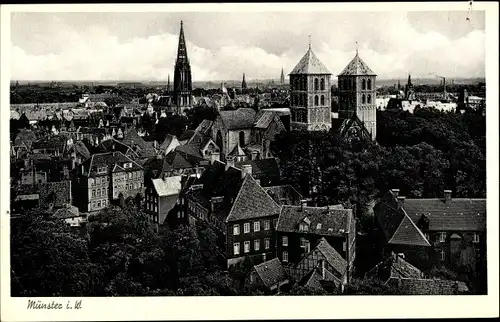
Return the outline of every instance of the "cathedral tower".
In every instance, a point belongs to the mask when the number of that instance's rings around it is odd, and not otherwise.
[[[309,44],[309,49],[289,75],[290,79],[290,98],[291,120],[290,126],[292,130],[303,129],[309,131],[327,131],[331,129],[331,88],[330,81],[331,73],[328,69],[317,57]]]
[[[241,89],[247,89],[247,86],[245,78],[245,73],[243,73],[243,77],[241,87]]]
[[[339,98],[340,109],[339,116],[345,118],[349,118],[356,114],[370,134],[373,141],[376,137],[376,75],[359,56],[356,49],[356,55],[338,76]]]
[[[179,40],[177,58],[175,65],[174,78],[174,101],[178,108],[182,110],[187,107],[191,107],[192,103],[192,88],[191,71],[187,53],[186,45],[183,28],[183,22],[181,21]]]
[[[284,71],[282,67],[280,81],[281,85],[284,85],[285,84],[285,80]]]

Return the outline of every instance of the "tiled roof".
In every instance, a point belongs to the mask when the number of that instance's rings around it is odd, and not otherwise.
[[[72,218],[80,216],[80,214],[78,208],[74,206],[68,204],[63,207],[59,209],[54,212],[54,217],[57,218],[64,219],[68,218]]]
[[[273,199],[277,203],[281,205],[283,204],[294,205],[298,205],[299,201],[303,199],[303,196],[294,188],[290,185],[281,185],[277,186],[264,187],[264,189]]]
[[[281,262],[277,258],[273,258],[273,259],[254,266],[254,268],[257,273],[266,287],[269,288],[274,285],[284,281],[289,278]]]
[[[305,281],[304,286],[315,289],[320,290],[325,290],[321,282],[326,281],[333,282],[336,287],[340,286],[342,281],[333,275],[329,270],[325,269],[325,277],[323,278],[321,270],[321,266],[318,264],[310,273],[303,278]]]
[[[181,141],[189,140],[194,134],[195,132],[192,130],[188,130],[184,131],[179,137],[178,140]]]
[[[189,144],[181,145],[177,146],[174,151],[189,155],[198,158],[203,158],[203,157],[200,152],[199,145],[200,144],[193,144],[187,143]]]
[[[245,129],[252,128],[254,125],[256,113],[255,109],[247,108],[240,108],[236,110],[226,111],[220,111],[220,116],[223,122],[229,130],[240,129]]]
[[[83,142],[79,141],[78,141],[73,144],[72,149],[78,154],[85,160],[91,157],[91,154]]]
[[[368,276],[376,276],[382,280],[387,280],[392,277],[401,278],[423,278],[423,273],[419,269],[415,267],[399,256],[394,253],[390,257],[376,265],[376,266],[367,273]]]
[[[205,119],[205,120],[202,121],[195,130],[195,132],[199,133],[203,135],[205,135],[208,131],[209,130],[213,123],[213,121]]]
[[[367,75],[374,76],[376,75],[368,66],[359,56],[357,53],[356,55],[351,61],[344,69],[339,75],[340,76],[354,76]]]
[[[468,291],[468,289],[464,282],[448,280],[432,279],[425,279],[403,278],[391,278],[387,283],[402,290],[405,294],[412,295],[453,295]]]
[[[63,151],[66,146],[67,141],[67,137],[63,136],[55,135],[56,136],[51,136],[39,139],[39,140],[33,142],[32,145],[32,149],[58,149],[59,151]]]
[[[251,160],[247,160],[235,163],[235,167],[241,169],[245,165],[252,165],[252,176],[256,179],[260,179],[262,184],[264,180],[274,184],[278,183],[280,180],[280,171],[277,159],[273,158],[265,158],[267,159]]]
[[[174,135],[168,134],[167,134],[164,141],[163,142],[160,146],[161,151],[162,150],[166,150],[174,140],[178,140],[177,139]]]
[[[256,116],[255,119],[255,127],[258,128],[263,128],[263,129],[267,128],[277,115],[273,112],[268,110],[266,111],[259,111]]]
[[[255,180],[251,175],[246,175],[237,196],[225,221],[234,221],[267,216],[277,214],[280,212],[280,207],[276,203]]]
[[[90,169],[88,172],[88,176],[91,177],[95,176],[97,173],[96,171],[97,167],[107,166],[114,168],[115,165],[121,165],[124,163],[132,163],[132,167],[126,170],[133,171],[142,170],[142,167],[130,158],[125,155],[121,152],[108,152],[106,153],[102,153],[94,154],[91,158],[84,162],[85,167],[87,170]]]
[[[343,236],[343,234],[349,232],[349,226],[350,222],[353,218],[352,209],[331,209],[327,210],[326,207],[304,207],[302,210],[301,206],[283,205],[277,224],[277,231],[286,232],[299,232],[299,224],[306,218],[310,221],[308,233],[325,236]]]
[[[296,74],[318,74],[331,75],[331,73],[328,69],[317,57],[310,47],[305,55],[301,59],[289,75]]]
[[[185,169],[189,169],[198,166],[201,159],[192,157],[190,157],[187,155],[180,153],[176,150],[174,150],[164,157],[163,167],[162,168],[162,172],[168,172],[174,170]]]
[[[21,129],[19,133],[16,136],[14,140],[14,144],[17,145],[26,144],[26,146],[30,147],[32,143],[32,142],[36,140],[36,135],[33,131],[25,129]]]
[[[181,176],[175,176],[171,177],[167,177],[163,179],[153,179],[152,182],[155,189],[159,197],[160,196],[168,196],[175,195],[179,194],[179,193],[181,189]]]
[[[344,275],[347,270],[347,262],[327,241],[323,236],[319,242],[315,249],[322,253],[325,259],[336,271],[342,275]]]
[[[486,199],[458,199],[454,198],[445,202],[444,199],[405,199],[403,207],[412,220],[417,224],[422,215],[425,215],[429,221],[429,230],[434,231],[444,231],[448,230],[459,231],[482,231],[486,229]]]
[[[389,244],[400,245],[405,245],[420,246],[429,247],[431,246],[423,234],[413,221],[405,214],[400,223],[398,227],[391,238],[388,242]]]
[[[14,110],[10,110],[10,119],[18,120],[20,117],[20,113]]]
[[[156,152],[153,146],[150,142],[147,142],[139,136],[135,128],[128,128],[123,135],[123,139],[122,142],[127,145],[131,147],[132,150],[142,158],[147,158],[152,156],[156,154]]]

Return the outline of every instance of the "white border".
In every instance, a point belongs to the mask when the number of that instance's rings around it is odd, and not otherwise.
[[[468,10],[468,0],[451,3],[341,3],[219,4],[176,4],[68,5],[2,5],[1,10],[1,122],[0,132],[1,197],[0,209],[1,229],[1,280],[1,321],[48,321],[71,320],[90,321],[94,320],[203,319],[273,319],[370,318],[397,317],[401,318],[418,317],[498,317],[499,298],[498,293],[498,181],[498,43],[498,3],[483,3],[474,1],[473,10],[486,10],[486,69],[487,91],[487,182],[488,200],[487,204],[488,246],[488,296],[348,296],[326,297],[184,297],[166,298],[162,297],[140,298],[83,298],[83,308],[77,311],[26,310],[27,298],[10,298],[9,217],[6,213],[9,209],[9,125],[10,112],[9,103],[10,65],[10,15],[11,11],[52,12],[56,11],[73,12],[137,12],[162,11],[179,12],[200,11],[223,12],[246,11],[260,12],[267,11],[450,11],[455,10],[464,11]]]

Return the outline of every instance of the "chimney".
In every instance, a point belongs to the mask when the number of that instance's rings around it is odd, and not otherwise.
[[[85,173],[84,165],[82,165],[81,168],[82,175],[83,174]]]
[[[450,190],[444,190],[444,198],[445,202],[447,202],[451,201],[451,195],[452,191]]]
[[[404,205],[405,197],[403,196],[399,196],[397,197],[398,203],[398,208],[399,208]]]
[[[393,195],[397,198],[399,195],[400,189],[391,189]]]
[[[212,152],[210,156],[210,164],[214,164],[216,162],[214,161],[219,161],[220,159],[220,153],[216,152]]]
[[[252,166],[250,165],[243,165],[242,167],[241,174],[241,178],[244,179],[248,173],[249,176],[250,175],[252,175]]]
[[[306,199],[302,199],[301,201],[300,199],[301,206],[300,210],[302,211],[305,209],[303,208],[307,206],[307,201]]]
[[[234,158],[232,157],[227,157],[226,162],[226,170],[230,168],[228,167],[234,167]]]

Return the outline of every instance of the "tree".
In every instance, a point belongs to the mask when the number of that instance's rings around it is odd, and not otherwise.
[[[11,221],[11,256],[12,296],[88,296],[94,294],[98,288],[101,273],[98,267],[91,262],[87,252],[88,241],[73,233],[70,228],[63,220],[50,218],[50,214],[45,214],[38,209]]]

